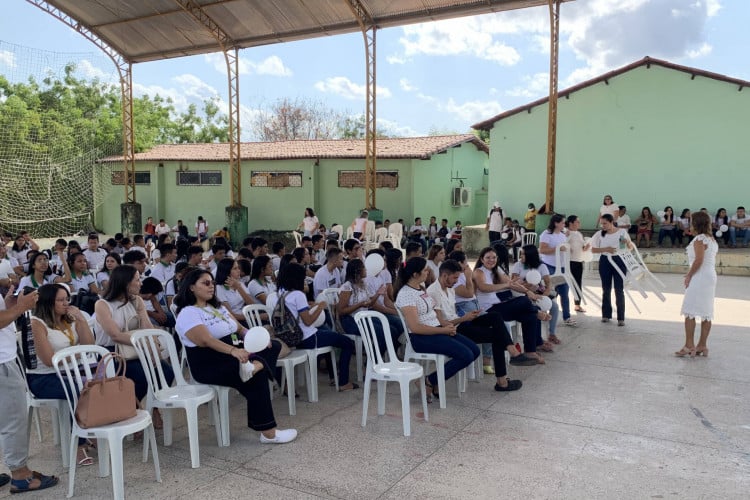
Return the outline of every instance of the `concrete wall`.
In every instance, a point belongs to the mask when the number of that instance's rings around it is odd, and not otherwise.
[[[705,206],[713,213],[721,206],[733,213],[737,205],[749,205],[747,194],[750,178],[747,118],[750,114],[750,90],[738,91],[738,86],[700,76],[691,79],[689,74],[655,65],[649,69],[642,66],[609,80],[583,89],[559,100],[555,203],[555,211],[567,214],[575,213],[582,218],[584,227],[593,227],[605,194],[612,194],[616,204],[625,204],[633,220],[644,206],[650,206],[654,213],[670,204],[678,214],[684,208],[695,210]],[[514,218],[521,218],[529,201],[541,206],[545,197],[547,122],[548,109],[546,104],[498,121],[490,133],[490,201],[498,199]]]
[[[242,204],[248,207],[249,230],[268,229],[294,229],[302,219],[305,207],[313,207],[321,222],[329,226],[336,222],[348,226],[365,204],[364,188],[338,188],[338,170],[364,170],[364,159],[322,159],[316,164],[315,160],[245,161],[242,165]],[[464,144],[425,160],[401,159],[379,159],[377,165],[378,171],[393,170],[400,172],[397,189],[379,188],[376,194],[377,208],[383,210],[383,217],[395,221],[401,217],[410,224],[416,215],[423,217],[425,224],[431,215],[448,218],[452,225],[457,219],[468,225],[483,220],[487,203],[485,170],[488,165],[488,155],[471,144]],[[143,217],[163,218],[172,226],[181,218],[192,229],[198,214],[207,219],[213,231],[225,225],[224,208],[230,204],[231,183],[227,164],[222,162],[137,162],[136,171],[151,171],[151,185],[136,185],[136,199],[142,206]],[[124,186],[110,186],[95,213],[97,227],[108,233],[120,232],[120,205],[124,200]],[[302,172],[302,187],[276,188],[251,186],[252,171],[283,171]],[[197,171],[222,171],[222,186],[176,186],[178,169]],[[451,207],[451,188],[460,184],[453,177],[464,178],[464,185],[472,188],[474,196],[470,207]],[[110,176],[106,167],[94,181],[110,183]]]

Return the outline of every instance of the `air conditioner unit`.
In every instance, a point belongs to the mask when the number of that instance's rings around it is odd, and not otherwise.
[[[472,192],[471,188],[463,187],[456,187],[452,189],[452,206],[456,207],[461,206],[470,206],[472,199]]]

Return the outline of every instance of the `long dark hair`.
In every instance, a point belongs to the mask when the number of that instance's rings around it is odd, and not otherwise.
[[[507,274],[509,274],[509,258],[510,260],[509,252],[507,246],[502,243],[498,243],[492,247],[495,252],[497,256],[497,266],[501,269]]]
[[[57,329],[57,323],[54,310],[57,294],[59,290],[64,290],[68,299],[70,298],[70,294],[67,288],[60,284],[45,284],[38,288],[38,299],[34,311],[34,316],[41,320],[47,327]],[[70,324],[75,320],[69,314],[62,318]]]
[[[403,254],[401,250],[394,248],[385,251],[385,258],[386,268],[391,275],[392,282],[396,281],[398,277],[398,273],[401,266],[401,262],[403,257]]]
[[[717,211],[715,218],[716,220],[720,220],[723,219],[723,224],[728,224],[728,222],[729,218],[725,208],[719,208]],[[722,219],[719,215],[723,210],[725,213],[724,217]]]
[[[362,275],[365,268],[364,262],[360,259],[353,259],[347,264],[345,276],[345,281],[351,282],[353,286],[358,286],[362,283],[358,283],[363,279]]]
[[[404,266],[399,269],[398,279],[395,288],[396,297],[401,290],[415,274],[421,273],[427,265],[426,259],[422,257],[413,257],[406,262]]]
[[[547,232],[552,233],[554,232],[555,226],[558,223],[564,220],[563,216],[559,214],[553,214],[550,218],[550,220],[546,229]]]
[[[108,301],[123,300],[126,304],[130,299],[128,292],[128,286],[138,271],[133,265],[126,264],[117,267],[113,270],[107,283],[102,299]]]
[[[312,207],[306,207],[305,209],[308,213],[310,217],[315,217],[315,213]]]
[[[576,215],[569,215],[566,220],[565,226],[568,227],[572,224],[576,222],[577,219],[578,221],[578,216]]]
[[[277,282],[279,289],[283,289],[289,292],[294,291],[304,291],[305,269],[301,264],[295,263],[290,263],[280,269],[277,280]]]
[[[614,219],[612,215],[610,214],[603,214],[602,216],[601,214],[601,219],[605,220],[610,223],[614,223]],[[601,232],[601,236],[604,237],[607,233],[606,229],[602,229]]]
[[[213,280],[213,277],[209,271],[200,268],[191,271],[187,274],[180,283],[179,290],[173,300],[173,303],[177,305],[176,315],[184,308],[196,304],[196,298],[191,288],[202,276],[207,275]],[[221,304],[217,298],[215,292],[216,288],[214,288],[214,295],[206,302],[215,308],[219,308]]]
[[[33,276],[35,269],[36,261],[41,257],[49,259],[45,253],[38,252],[28,259],[28,276]],[[47,269],[43,274],[45,277],[52,274],[51,266],[48,265]]]
[[[103,266],[101,270],[107,274],[111,274],[110,270],[107,269],[106,264],[106,259],[111,257],[113,259],[117,262],[118,266],[115,267],[119,267],[122,263],[122,260],[120,256],[117,252],[109,252],[105,258]]]
[[[672,207],[670,206],[666,206],[664,210],[665,213],[664,218],[665,222],[672,223],[674,222],[674,211]],[[671,210],[671,214],[667,214],[667,210]],[[669,217],[669,218],[666,217],[670,216]]]
[[[497,256],[497,252],[491,247],[486,247],[481,250],[477,260],[475,264],[475,270],[479,269],[484,267],[482,261],[482,260],[487,253],[492,252]],[[499,267],[499,258],[494,269],[491,269],[493,277],[493,284],[499,284],[501,279],[501,275],[498,271]]]
[[[260,279],[261,274],[270,261],[270,257],[266,256],[259,256],[253,260],[251,273],[249,277],[253,280]]]
[[[540,255],[536,246],[534,245],[526,245],[521,248],[524,253],[524,268],[529,269],[536,269],[540,267],[541,263]]]
[[[222,286],[230,276],[231,272],[235,262],[232,258],[225,258],[220,260],[216,268],[216,277],[215,281],[217,286]]]

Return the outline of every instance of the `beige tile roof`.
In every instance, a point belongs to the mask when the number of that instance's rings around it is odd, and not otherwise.
[[[309,140],[270,142],[247,142],[241,144],[241,160],[323,159],[356,159],[365,157],[365,141],[357,139],[343,139],[339,140]],[[379,138],[376,143],[378,159],[428,159],[433,155],[465,143],[472,143],[480,150],[488,153],[488,146],[482,141],[472,134],[403,138]],[[171,144],[159,145],[146,152],[135,154],[135,161],[229,161],[229,148],[227,143],[208,143],[206,144]],[[100,160],[100,162],[122,162],[122,156],[112,156]]]

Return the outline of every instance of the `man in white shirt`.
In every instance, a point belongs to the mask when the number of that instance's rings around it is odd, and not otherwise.
[[[631,224],[631,220],[629,216],[626,212],[626,206],[622,205],[619,205],[619,214],[616,220],[616,224],[615,224],[618,229],[624,229],[625,231],[629,231]]]
[[[739,206],[735,215],[730,218],[729,228],[730,238],[730,248],[736,248],[736,239],[738,236],[743,238],[743,246],[747,247],[750,240],[750,218],[746,215],[744,206]]]
[[[107,255],[107,251],[99,247],[99,237],[95,232],[88,235],[88,248],[83,252],[88,262],[88,267],[91,272],[95,273],[102,269]]]
[[[493,203],[492,208],[489,213],[486,221],[485,230],[488,230],[490,244],[501,239],[501,234],[505,215],[499,201]]]
[[[409,228],[408,239],[411,241],[417,242],[421,244],[423,253],[427,251],[427,245],[425,237],[428,232],[426,227],[422,225],[422,221],[420,217],[416,217],[414,225]]]
[[[155,229],[155,233],[158,240],[158,237],[164,234],[168,234],[171,232],[171,228],[166,223],[164,219],[160,219],[158,224],[157,224]]]
[[[161,245],[161,251],[160,260],[152,266],[151,277],[155,278],[160,281],[164,285],[169,280],[173,278],[175,271],[175,261],[177,257],[177,250],[174,244],[169,243]]]
[[[337,248],[330,248],[326,255],[326,264],[316,271],[313,282],[314,295],[317,296],[327,288],[340,288],[342,281],[342,277],[341,268],[343,264],[343,257],[341,249]]]

